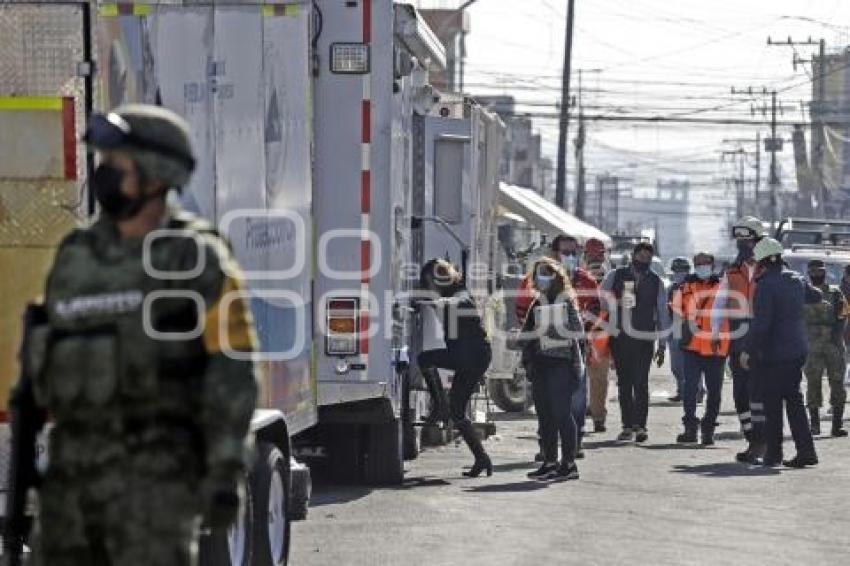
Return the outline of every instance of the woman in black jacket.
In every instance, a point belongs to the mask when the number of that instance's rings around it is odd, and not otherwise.
[[[575,461],[578,444],[578,428],[571,407],[573,396],[580,386],[586,346],[583,326],[569,278],[560,264],[548,258],[541,258],[533,267],[534,285],[537,295],[530,308],[524,324],[521,339],[524,343],[523,356],[531,380],[543,451],[543,463],[539,469],[529,474],[530,478],[542,480],[578,480],[579,474]],[[558,442],[560,438],[562,458],[558,463]]]
[[[452,421],[475,457],[475,461],[471,469],[462,475],[469,477],[478,477],[483,471],[492,476],[492,464],[467,415],[467,406],[472,395],[482,381],[491,361],[491,349],[473,298],[464,286],[461,274],[447,261],[440,259],[432,259],[423,266],[420,275],[420,284],[423,290],[433,294],[442,317],[446,349],[425,351],[418,356],[419,367],[425,375],[434,374],[433,369],[438,368],[453,370],[454,374],[449,397],[449,410]]]

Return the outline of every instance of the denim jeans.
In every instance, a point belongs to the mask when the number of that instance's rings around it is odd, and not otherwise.
[[[586,420],[588,400],[588,388],[587,371],[586,368],[579,380],[578,388],[574,394],[572,400],[572,412],[576,423],[579,439],[582,436]]]
[[[572,405],[579,387],[579,381],[571,364],[564,365],[534,364],[532,384],[539,428],[540,442],[545,462],[554,462],[558,460],[558,441],[560,437],[562,458],[567,461],[574,461],[577,449],[578,431]]]
[[[703,377],[707,391],[705,413],[702,422],[703,428],[714,428],[720,410],[721,396],[725,365],[725,358],[716,356],[703,356],[691,351],[683,351],[685,381],[683,393],[684,416],[683,422],[686,426],[699,424],[699,420],[696,416],[697,398],[700,384]]]

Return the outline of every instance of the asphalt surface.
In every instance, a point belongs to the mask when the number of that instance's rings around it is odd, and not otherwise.
[[[297,566],[462,565],[630,564],[673,565],[698,564],[847,564],[850,554],[850,438],[835,439],[823,434],[816,443],[822,464],[806,470],[771,470],[734,463],[734,454],[743,447],[731,399],[731,384],[726,382],[716,446],[711,448],[681,447],[674,443],[680,429],[681,407],[666,401],[673,382],[665,370],[653,372],[648,442],[642,446],[615,441],[620,427],[616,401],[609,401],[608,432],[585,437],[586,459],[579,461],[581,480],[551,484],[526,479],[536,447],[534,415],[496,414],[497,434],[485,443],[496,466],[491,478],[465,479],[459,472],[473,460],[463,444],[430,449],[408,464],[405,485],[391,489],[316,484],[308,520],[294,524],[291,563]],[[786,437],[786,457],[795,454],[790,438]],[[830,426],[825,419],[821,426],[827,434]]]

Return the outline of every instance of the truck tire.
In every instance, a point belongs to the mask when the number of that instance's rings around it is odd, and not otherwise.
[[[368,447],[365,455],[364,478],[367,483],[373,485],[400,485],[403,481],[404,472],[402,419],[395,418],[389,422],[373,424],[369,426]]]
[[[212,529],[209,533],[202,536],[199,542],[199,565],[204,566],[251,566],[253,545],[255,516],[254,511],[254,500],[251,483],[247,482],[245,489],[245,497],[238,516],[236,522],[227,529]]]
[[[257,458],[252,475],[252,484],[254,496],[254,511],[253,566],[285,566],[288,562],[290,539],[290,527],[291,519],[289,511],[290,489],[289,461],[278,448],[268,442],[260,442],[257,447]]]
[[[521,412],[527,408],[532,406],[533,402],[530,398],[526,400],[527,392],[530,397],[530,387],[525,387],[523,375],[515,373],[513,379],[491,379],[487,381],[488,392],[491,398],[498,408],[506,412],[515,413]]]

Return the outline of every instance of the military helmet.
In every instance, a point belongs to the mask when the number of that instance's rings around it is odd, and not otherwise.
[[[784,252],[782,245],[776,240],[769,237],[764,237],[755,246],[753,251],[755,260],[760,261],[773,256],[781,256]]]
[[[752,216],[745,216],[736,221],[732,227],[732,238],[760,238],[765,236],[765,231],[764,226],[761,220]]]
[[[818,269],[825,269],[827,264],[821,259],[813,259],[807,262],[807,269],[811,270]]]
[[[692,268],[691,262],[688,258],[680,256],[673,259],[670,264],[670,270],[673,272],[690,272]]]
[[[143,174],[151,178],[159,180],[168,187],[180,188],[188,182],[196,162],[189,127],[185,120],[175,113],[163,107],[140,104],[132,104],[122,106],[107,114],[96,114],[92,116],[84,138],[89,145],[102,150],[118,149],[126,151],[130,154]]]

